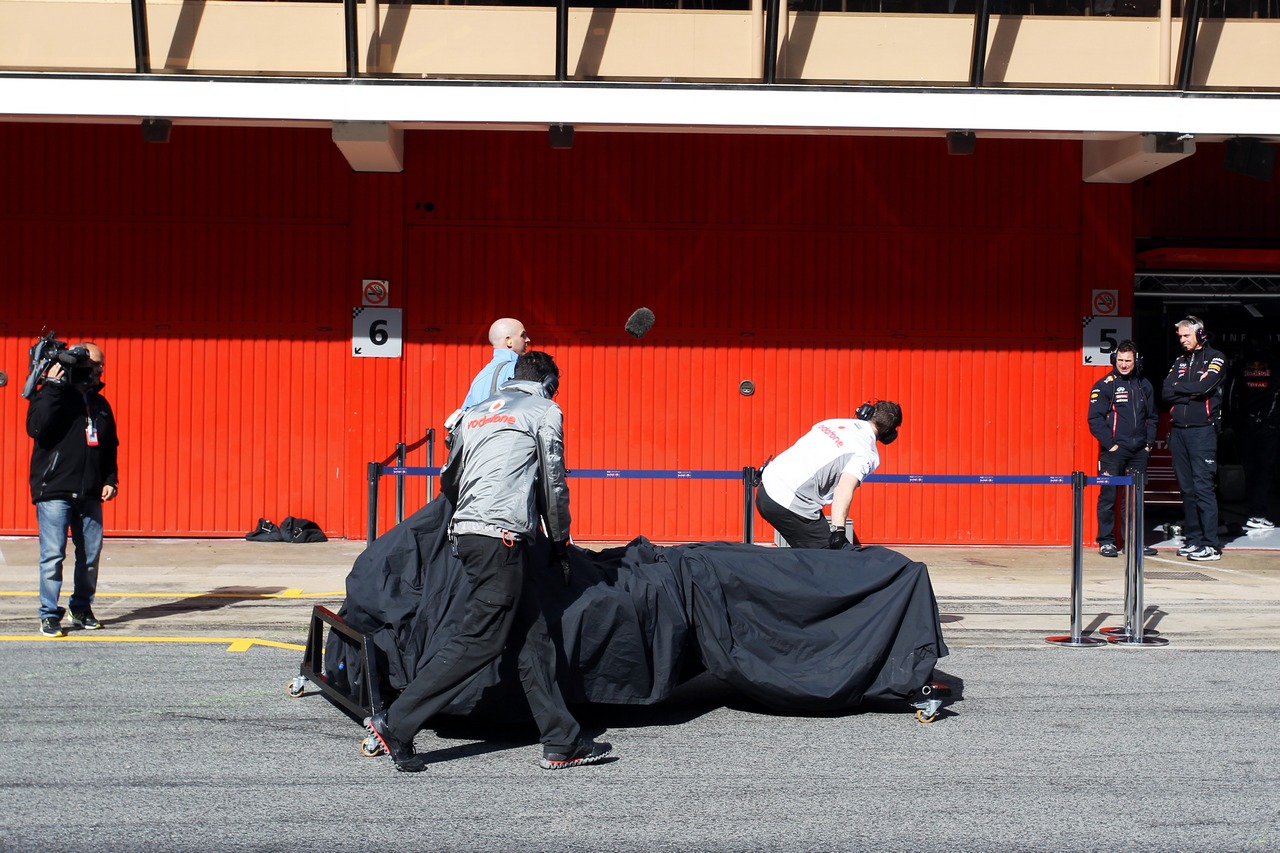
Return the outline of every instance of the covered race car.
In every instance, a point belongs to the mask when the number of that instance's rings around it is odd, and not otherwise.
[[[889,549],[873,547],[835,551],[770,548],[726,542],[660,547],[639,537],[627,545],[597,552],[571,547],[572,576],[568,585],[549,563],[547,542],[534,546],[531,571],[542,575],[538,584],[550,634],[561,653],[556,673],[567,702],[648,705],[665,699],[677,685],[705,671],[770,708],[783,712],[827,712],[851,709],[876,700],[908,700],[929,693],[934,664],[947,653],[927,567]],[[347,579],[347,597],[338,615],[349,631],[332,631],[325,645],[323,678],[331,689],[381,698],[385,705],[454,634],[463,612],[465,575],[447,540],[450,505],[443,499],[432,502],[377,540],[357,559]],[[512,654],[505,655],[477,676],[445,710],[447,714],[507,719],[527,713]],[[369,692],[363,660],[349,634],[361,634],[369,647],[378,690]]]

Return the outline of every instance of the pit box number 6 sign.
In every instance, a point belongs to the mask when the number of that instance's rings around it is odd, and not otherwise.
[[[368,357],[397,358],[402,356],[402,309],[362,307],[353,308],[352,357]]]

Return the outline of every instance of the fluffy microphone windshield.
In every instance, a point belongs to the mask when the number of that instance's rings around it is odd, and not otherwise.
[[[640,338],[648,332],[653,327],[655,320],[654,314],[650,309],[643,307],[638,309],[630,316],[625,325],[625,331],[632,336],[636,338]]]

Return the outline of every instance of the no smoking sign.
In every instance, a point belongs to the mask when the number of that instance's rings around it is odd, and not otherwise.
[[[1119,290],[1094,290],[1092,298],[1092,312],[1094,316],[1118,316],[1119,304]]]
[[[365,279],[362,283],[362,305],[370,307],[379,307],[386,306],[389,298],[389,282],[385,280]]]

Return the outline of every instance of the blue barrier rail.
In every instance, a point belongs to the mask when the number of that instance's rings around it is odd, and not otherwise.
[[[1142,622],[1142,558],[1143,538],[1142,507],[1144,478],[1140,476],[1087,476],[1081,471],[1065,475],[962,475],[876,474],[867,477],[867,482],[893,484],[1048,485],[1071,485],[1073,493],[1073,512],[1071,634],[1045,638],[1050,643],[1078,647],[1106,644],[1105,640],[1082,636],[1082,572],[1083,490],[1086,485],[1126,487],[1126,520],[1128,550],[1126,572],[1126,626],[1110,639],[1114,642],[1153,645],[1162,641],[1144,637]],[[736,471],[665,469],[572,469],[566,472],[568,477],[588,479],[679,480],[739,480],[743,483],[744,543],[754,542],[754,489],[759,483],[760,469],[747,466]],[[417,467],[371,462],[368,469],[369,487],[369,515],[368,540],[371,544],[376,538],[379,482],[383,476],[397,476],[397,523],[403,520],[403,478],[407,476],[439,477],[442,468],[432,465]],[[396,461],[403,462],[404,445],[398,445]],[[433,486],[429,481],[427,501],[431,501]],[[427,439],[429,454],[432,436],[430,432]]]
[[[1070,485],[1073,475],[961,475],[871,474],[866,479],[867,483],[981,484]],[[569,477],[607,479],[680,479],[703,480],[737,480],[742,478],[742,471],[687,470],[571,469],[567,473]],[[381,474],[385,476],[439,476],[441,467],[427,467],[383,466]],[[1122,486],[1133,485],[1133,478],[1129,476],[1100,476],[1087,478],[1088,485]]]

